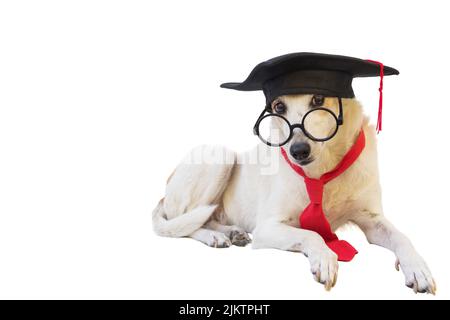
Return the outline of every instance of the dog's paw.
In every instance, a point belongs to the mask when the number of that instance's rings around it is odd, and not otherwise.
[[[432,276],[430,271],[422,257],[421,258],[418,254],[414,254],[407,257],[397,258],[395,266],[398,271],[400,266],[404,274],[405,278],[405,285],[414,290],[415,293],[430,293],[434,295],[436,291],[436,285],[435,281]]]
[[[215,231],[210,231],[206,244],[211,247],[218,248],[227,248],[231,246],[232,244],[230,239],[223,233]]]
[[[229,237],[231,239],[231,243],[234,245],[239,246],[245,246],[251,242],[250,235],[249,237],[248,233],[238,227],[230,232]]]
[[[311,266],[311,271],[316,281],[324,285],[326,290],[329,291],[336,284],[338,272],[338,261],[337,256],[334,252],[327,248],[325,248],[317,252],[313,253],[308,256]]]

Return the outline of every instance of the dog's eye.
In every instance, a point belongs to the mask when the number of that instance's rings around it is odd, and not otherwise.
[[[286,112],[286,108],[285,104],[281,102],[277,102],[274,107],[274,111],[279,114],[284,114]]]
[[[323,105],[324,103],[325,97],[322,95],[314,95],[311,100],[310,106],[313,107],[319,107]]]

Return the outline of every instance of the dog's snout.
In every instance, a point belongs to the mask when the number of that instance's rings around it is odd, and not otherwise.
[[[299,161],[307,159],[309,157],[311,150],[311,148],[309,144],[304,142],[299,142],[292,144],[290,148],[290,153],[293,158]]]

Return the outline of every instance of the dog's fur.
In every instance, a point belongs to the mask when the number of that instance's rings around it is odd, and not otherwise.
[[[261,144],[248,153],[238,154],[218,146],[207,150],[224,155],[222,163],[211,163],[193,164],[185,161],[178,166],[168,181],[165,198],[161,200],[153,214],[154,229],[158,235],[174,237],[191,237],[214,247],[227,247],[232,244],[245,245],[251,241],[247,233],[253,233],[253,248],[274,248],[304,253],[308,257],[315,279],[330,289],[336,282],[338,268],[337,255],[326,246],[324,241],[317,233],[299,228],[298,216],[309,202],[303,179],[283,160],[278,149]],[[415,250],[407,237],[398,231],[383,215],[377,163],[376,132],[363,114],[361,104],[356,99],[343,99],[344,123],[334,138],[325,142],[312,142],[299,130],[284,148],[288,151],[291,144],[301,141],[310,143],[312,163],[302,167],[308,176],[317,178],[334,168],[353,144],[360,130],[364,130],[366,138],[366,147],[354,164],[342,174],[327,184],[325,188],[323,206],[331,227],[335,230],[351,221],[362,229],[370,243],[380,245],[394,252],[397,257],[396,269],[400,265],[405,275],[406,284],[416,292],[436,293],[435,283],[425,262]],[[291,123],[297,123],[309,109],[312,95],[289,95],[280,97],[272,103],[272,107],[280,100],[288,107],[285,116]],[[271,160],[277,162],[279,168],[275,174],[260,174],[264,169],[261,163],[248,163],[247,159],[255,159],[269,151],[276,152],[276,157]],[[325,98],[324,106],[338,114],[337,98]],[[291,161],[295,163],[295,159],[288,153]]]

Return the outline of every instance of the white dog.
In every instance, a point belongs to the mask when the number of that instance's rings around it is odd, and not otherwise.
[[[153,213],[154,230],[158,235],[174,237],[190,237],[213,247],[228,247],[233,244],[241,246],[251,242],[248,233],[253,233],[252,248],[273,248],[304,253],[308,257],[315,279],[329,289],[334,286],[337,278],[338,263],[336,254],[328,248],[321,236],[314,232],[299,228],[298,216],[310,201],[303,180],[282,157],[279,149],[261,144],[248,153],[240,154],[219,147],[195,149],[176,169],[168,181],[165,198],[162,199]],[[356,99],[342,99],[345,112],[345,121],[334,138],[325,142],[315,142],[306,138],[301,131],[295,132],[288,144],[283,146],[292,162],[302,165],[304,171],[310,178],[316,178],[333,169],[351,146],[362,128],[366,137],[366,146],[357,160],[349,169],[325,186],[323,206],[331,227],[335,230],[347,223],[352,222],[361,228],[370,243],[382,246],[394,252],[397,258],[396,269],[400,266],[405,276],[407,286],[418,292],[435,293],[436,285],[424,260],[416,251],[407,237],[396,229],[383,215],[377,164],[377,152],[375,130],[373,126],[368,125],[368,120],[363,114],[361,104]],[[312,95],[285,95],[274,100],[271,105],[274,112],[282,112],[285,118],[294,123],[311,108]],[[220,161],[191,161],[199,155],[199,151],[222,156]],[[323,100],[323,106],[336,113],[338,109],[337,99],[328,97]],[[308,145],[307,151],[300,158],[291,152],[294,144]],[[269,154],[275,155],[263,161],[250,161]]]

